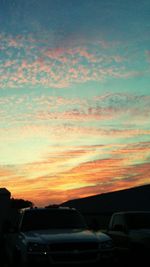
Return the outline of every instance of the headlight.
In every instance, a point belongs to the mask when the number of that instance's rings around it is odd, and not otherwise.
[[[113,243],[112,240],[109,240],[101,242],[99,247],[101,248],[99,249],[109,249],[113,247]]]
[[[47,246],[44,244],[42,244],[34,242],[30,242],[29,244],[28,242],[28,247],[27,248],[28,252],[39,252],[46,253],[47,251]]]

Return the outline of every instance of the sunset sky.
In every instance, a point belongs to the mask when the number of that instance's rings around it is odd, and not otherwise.
[[[63,202],[70,199],[83,197],[150,183],[150,0],[144,0],[14,0],[0,0],[0,187],[6,187],[11,193],[12,197],[26,199],[31,201],[38,206]]]

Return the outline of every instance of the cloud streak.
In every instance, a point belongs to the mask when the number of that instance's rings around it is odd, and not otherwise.
[[[58,149],[51,152],[45,161],[39,163],[25,164],[18,166],[9,166],[1,167],[0,172],[1,186],[7,186],[12,193],[14,197],[22,196],[24,198],[29,199],[39,205],[62,202],[72,198],[82,197],[114,190],[126,188],[137,185],[148,183],[149,177],[150,165],[148,161],[148,157],[150,150],[150,143],[134,144],[130,146],[120,145],[116,145],[112,151],[112,147],[110,151],[110,155],[108,155],[108,146],[95,146],[72,148],[67,149],[67,147],[62,148],[62,153]],[[95,159],[95,157],[101,157],[101,159]]]
[[[148,123],[148,119],[150,114],[150,104],[149,106],[150,99],[149,95],[116,94],[103,94],[91,97],[90,99],[84,99],[79,97],[74,98],[62,97],[55,97],[48,95],[34,95],[28,96],[24,94],[20,96],[17,95],[1,97],[0,101],[1,107],[1,122],[10,123],[28,122],[31,121],[31,124],[35,124],[40,121],[44,123],[46,121],[51,121],[55,122],[59,121],[63,124],[65,121],[72,124],[76,122],[88,122],[95,121],[100,122],[123,119],[124,123],[124,127],[128,128],[127,124],[131,125],[130,124],[130,116],[132,116],[132,123],[135,123],[135,125],[139,125],[144,123]],[[131,129],[131,130],[140,130],[140,127],[135,129]],[[130,132],[130,129],[127,129],[126,130]],[[11,110],[11,113],[8,111]]]

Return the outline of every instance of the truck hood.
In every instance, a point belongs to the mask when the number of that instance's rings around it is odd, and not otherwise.
[[[137,236],[135,237],[146,238],[150,239],[150,229],[137,229],[135,230],[131,230],[132,235]]]
[[[67,242],[72,241],[76,242],[80,241],[91,242],[101,242],[105,241],[110,240],[110,237],[103,233],[99,232],[95,232],[88,230],[82,230],[76,229],[72,230],[68,229],[61,229],[59,230],[47,230],[31,231],[23,233],[22,234],[28,243],[29,242],[38,242],[42,243],[59,242]]]

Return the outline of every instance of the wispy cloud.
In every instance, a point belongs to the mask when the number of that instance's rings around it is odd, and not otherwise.
[[[149,106],[150,99],[149,95],[141,95],[123,94],[103,94],[96,96],[91,97],[91,99],[83,99],[79,97],[72,98],[62,97],[55,97],[48,95],[24,95],[26,94],[20,96],[16,95],[1,97],[0,101],[1,107],[1,122],[5,122],[5,125],[12,123],[21,123],[21,121],[25,124],[30,122],[30,125],[35,125],[41,123],[53,121],[56,125],[59,120],[60,124],[60,127],[64,127],[64,123],[70,123],[70,126],[75,124],[75,122],[89,123],[92,121],[97,121],[100,124],[96,127],[97,129],[101,126],[100,122],[122,119],[122,124],[124,124],[124,129],[113,129],[114,131],[122,133],[126,131],[128,133],[132,132],[135,133],[142,130],[141,125],[148,123],[150,112],[150,104]],[[148,133],[148,128],[142,131]],[[131,128],[131,123],[135,125]],[[130,116],[132,116],[132,121],[130,120]],[[11,113],[8,111],[11,109]]]

